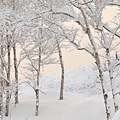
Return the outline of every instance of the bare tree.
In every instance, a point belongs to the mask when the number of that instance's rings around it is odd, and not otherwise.
[[[96,38],[96,33],[93,34],[93,28],[99,34],[102,32],[104,32],[104,34],[110,33],[119,38],[120,36],[118,32],[114,32],[114,30],[109,27],[104,23],[102,21],[102,14],[103,10],[106,6],[113,5],[119,6],[119,2],[117,5],[117,2],[113,1],[102,1],[98,0],[94,1],[86,2],[86,0],[83,0],[83,2],[74,1],[70,0],[67,0],[60,4],[62,7],[59,6],[59,8],[55,9],[55,6],[52,10],[53,14],[56,15],[62,15],[66,16],[72,20],[76,22],[81,29],[78,31],[82,30],[87,36],[89,40],[88,45],[88,46],[81,47],[81,43],[82,39],[79,41],[78,42],[75,40],[78,33],[75,33],[72,37],[68,35],[67,36],[68,32],[64,32],[67,31],[63,29],[60,24],[54,23],[55,24],[60,27],[63,32],[62,35],[66,36],[67,40],[68,38],[72,44],[79,50],[84,50],[90,54],[92,55],[92,56],[95,60],[96,65],[98,69],[102,90],[105,106],[106,112],[106,116],[107,120],[109,120],[111,115],[110,110],[109,100],[108,91],[105,84],[104,73],[102,65],[103,64],[102,61],[103,61],[101,55],[100,56],[99,45],[97,45],[103,43],[101,42],[98,43]],[[113,81],[113,78],[112,80],[110,79],[114,76],[111,77],[111,70],[109,70],[110,80]],[[106,52],[108,57],[110,57],[109,55],[108,48]],[[114,101],[115,108],[117,111],[117,106]],[[110,60],[108,60],[108,63],[110,69]],[[62,2],[60,1],[56,4],[59,5],[59,4],[57,4]],[[76,8],[77,10],[77,12],[73,9]],[[99,40],[102,41],[102,40],[103,39]],[[65,3],[67,4],[64,4]],[[113,92],[113,89],[112,90]]]
[[[58,40],[56,40],[57,42],[57,47],[59,55],[60,64],[61,68],[61,79],[60,92],[60,100],[63,100],[63,96],[64,86],[64,66],[63,62],[62,53],[60,46],[60,44]],[[57,39],[57,38],[56,37],[56,39]]]

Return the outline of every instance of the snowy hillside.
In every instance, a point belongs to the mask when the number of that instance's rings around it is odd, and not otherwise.
[[[71,92],[82,93],[85,95],[85,94],[89,95],[93,95],[96,94],[101,93],[101,89],[99,80],[98,79],[98,74],[96,70],[94,70],[92,64],[91,66],[86,65],[82,65],[79,67],[74,69],[68,70],[65,72],[65,91]],[[44,75],[41,80],[41,88],[43,89],[47,89],[49,88],[57,90],[60,88],[60,83],[61,77],[60,73],[51,73]]]
[[[120,109],[115,115],[112,120],[120,120]]]
[[[99,80],[98,73],[94,66],[90,65],[82,65],[79,67],[74,69],[66,70],[65,73],[65,78],[64,82],[65,80],[64,86],[65,86],[64,90],[67,92],[78,93],[84,94],[84,96],[99,95],[101,92],[101,85]],[[40,80],[40,89],[44,91],[44,89],[58,90],[60,89],[61,75],[59,72],[52,72],[47,74],[46,74],[41,77]],[[27,86],[28,86],[28,89],[33,89],[27,84],[23,83],[22,85],[21,83],[20,89],[22,89]],[[33,84],[32,81],[31,83]]]
[[[77,68],[65,71],[65,91],[69,92],[80,93],[81,93],[88,96],[89,94],[89,96],[93,95],[97,95],[101,93],[101,86],[98,73],[96,69],[95,70],[95,66],[91,65],[82,65]],[[52,73],[50,73],[43,76],[42,77],[40,81],[41,89],[48,89],[50,88],[55,90],[59,90],[60,86],[60,83],[61,77],[60,73],[54,72]],[[116,84],[118,88],[120,85],[119,79],[120,75],[117,77],[116,78]],[[108,81],[107,74],[106,72],[105,74],[105,78],[106,82]],[[109,87],[110,86],[107,82],[107,86]]]

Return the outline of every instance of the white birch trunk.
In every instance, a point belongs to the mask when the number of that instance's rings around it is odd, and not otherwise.
[[[59,42],[58,41],[57,39],[57,46],[59,54],[59,58],[62,72],[61,73],[61,80],[60,93],[60,100],[63,100],[63,96],[64,86],[64,66],[62,56],[62,54]]]
[[[86,14],[83,8],[81,7],[79,8],[82,14],[83,18],[85,22],[86,27],[86,31],[85,31],[88,36],[88,37],[93,48],[94,54],[93,52],[93,56],[95,60],[99,73],[99,76],[101,84],[103,96],[105,105],[106,115],[107,120],[110,120],[110,110],[108,95],[105,90],[104,85],[104,79],[103,72],[101,68],[101,64],[100,60],[99,55],[96,44],[93,37],[89,26],[89,22],[87,20]]]
[[[18,102],[18,71],[17,62],[16,49],[16,43],[14,43],[13,48],[14,58],[14,62],[15,76],[15,87],[16,85],[15,90],[15,104],[18,104],[19,100]]]
[[[38,66],[37,75],[36,86],[35,90],[36,98],[36,107],[35,116],[38,116],[39,112],[39,83],[40,75],[40,71],[41,57],[41,49],[39,45],[39,51],[38,52],[39,56],[38,61]]]
[[[107,59],[109,72],[110,84],[111,84],[112,94],[114,104],[115,112],[119,111],[118,110],[117,96],[115,95],[116,93],[115,80],[113,76],[113,70],[112,69],[114,68],[111,67],[110,56],[110,51],[108,47],[106,50]]]
[[[7,72],[7,80],[9,81],[6,81],[6,99],[5,112],[5,116],[8,116],[9,114],[9,109],[10,97],[10,93],[9,89],[10,85],[10,60],[11,62],[10,53],[10,39],[8,35],[7,36],[7,47],[8,53],[7,58],[8,56],[8,62],[7,67],[8,65]]]
[[[110,120],[110,108],[108,95],[106,90],[105,89],[105,85],[103,71],[102,73],[100,61],[98,55],[98,53],[96,53],[95,57],[96,61],[96,64],[98,68],[100,81],[101,83],[102,91],[105,105],[106,114],[107,120]]]

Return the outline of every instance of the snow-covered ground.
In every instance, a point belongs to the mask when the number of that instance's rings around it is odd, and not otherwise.
[[[120,120],[120,109],[114,116],[112,120]]]
[[[98,73],[95,67],[96,66],[90,65],[82,65],[77,68],[65,71],[65,91],[69,92],[78,93],[84,94],[86,96],[97,95],[101,94],[101,84],[100,82]],[[42,77],[40,81],[41,81],[40,86],[41,84],[41,89],[50,89],[48,88],[55,90],[59,90],[60,86],[60,83],[61,77],[60,73],[54,72],[52,73],[46,74],[43,76]],[[105,73],[105,78],[107,87],[109,88],[110,85],[108,81],[108,75],[109,74]],[[119,83],[120,74],[117,78],[116,76],[116,86],[119,87],[120,87],[120,81]]]
[[[20,96],[19,104],[16,106],[14,106],[13,101],[11,101],[10,114],[9,118],[5,118],[4,120],[105,120],[105,114],[103,100],[101,93],[101,89],[100,84],[98,77],[97,71],[91,66],[81,66],[81,67],[71,70],[65,72],[65,85],[64,100],[60,101],[59,98],[60,77],[60,73],[50,73],[43,76],[42,77],[40,81],[40,89],[46,93],[47,94],[40,93],[40,101],[39,116],[37,117],[34,116],[35,112],[35,97],[34,92],[31,87],[27,84],[24,84],[26,83],[20,85],[20,93],[19,98]],[[119,116],[120,112],[115,115],[115,116],[113,120],[120,120]]]
[[[47,94],[41,94],[40,97],[40,107],[39,116],[37,117],[34,116],[35,110],[35,97],[33,91],[29,90],[30,91],[25,90],[23,94],[20,95],[20,103],[16,106],[12,105],[11,110],[11,114],[9,119],[6,118],[5,120],[105,120],[105,116],[104,107],[102,100],[102,98],[100,97],[94,98],[96,97],[84,97],[81,95],[76,93],[76,94],[65,92],[65,96],[63,101],[61,101],[57,98],[59,98],[59,91],[53,90],[49,90],[43,91]]]
[[[80,93],[81,93],[88,96],[88,95],[92,96],[90,95],[95,95],[101,93],[101,89],[99,80],[98,79],[98,74],[96,70],[94,69],[92,65],[81,65],[80,67],[73,69],[65,71],[65,91],[69,92]],[[51,73],[44,75],[41,79],[41,89],[47,89],[49,88],[57,90],[60,88],[60,83],[61,77],[60,73],[54,72],[55,73]]]

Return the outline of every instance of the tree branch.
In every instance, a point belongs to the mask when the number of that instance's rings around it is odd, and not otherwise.
[[[102,26],[108,31],[113,34],[117,37],[120,38],[120,34],[119,34],[115,32],[110,28],[106,25]]]

